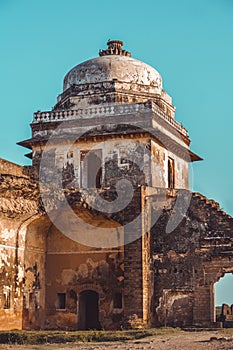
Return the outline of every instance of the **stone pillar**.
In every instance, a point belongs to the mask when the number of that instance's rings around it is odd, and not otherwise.
[[[134,315],[136,315],[138,319],[143,320],[143,296],[142,273],[142,240],[141,238],[125,246],[124,263],[124,317],[126,321]],[[128,231],[126,234],[130,234]]]
[[[150,285],[150,266],[149,262],[150,258],[150,232],[147,232],[147,224],[148,217],[147,209],[144,205],[145,198],[144,193],[144,188],[141,188],[140,197],[136,198],[138,204],[139,202],[141,208],[137,207],[137,215],[140,215],[140,224],[137,223],[137,227],[133,227],[129,230],[125,229],[125,237],[133,239],[139,232],[141,237],[125,246],[124,259],[124,316],[126,321],[132,317],[132,315],[136,315],[138,326],[141,324],[148,325],[149,313],[149,302],[150,298],[149,291],[151,290]]]
[[[151,221],[151,206],[150,202],[148,198],[148,188],[142,186],[141,201],[142,223],[142,271],[143,303],[143,318],[144,324],[149,325],[150,317],[150,305],[152,286],[152,276],[150,267],[151,253],[151,233],[150,229]]]
[[[125,242],[130,241],[130,243],[126,244],[124,248],[124,318],[126,324],[132,317],[137,319],[141,323],[143,320],[143,291],[142,268],[142,240],[141,233],[142,227],[140,219],[140,224],[135,225],[131,225],[130,227],[125,226],[125,230],[124,234],[125,238]],[[141,211],[141,194],[139,191],[134,198],[135,208],[132,204],[132,212],[126,214],[129,222],[134,220],[136,216],[140,215]],[[139,234],[139,238],[135,240],[135,239]]]
[[[204,285],[205,286],[198,286],[195,288],[194,297],[193,321],[193,324],[199,326],[210,326],[212,321],[213,316],[213,312],[211,312],[213,306],[212,299],[212,294],[211,287],[209,284],[208,286]]]

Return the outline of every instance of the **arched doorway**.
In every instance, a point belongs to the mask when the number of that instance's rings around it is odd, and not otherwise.
[[[91,290],[87,290],[82,292],[79,294],[79,300],[78,321],[78,329],[81,330],[95,329],[99,329],[101,328],[99,320],[99,294],[96,292]]]
[[[233,323],[233,297],[232,293],[233,289],[233,275],[231,271],[230,273],[226,273],[216,282],[214,286],[215,298],[215,303],[216,321],[220,321],[224,323],[223,326],[226,327],[232,327]]]

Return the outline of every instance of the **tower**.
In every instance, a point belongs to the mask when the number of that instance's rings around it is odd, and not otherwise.
[[[51,111],[36,112],[31,126],[32,138],[19,143],[32,151],[27,155],[31,158],[35,176],[44,187],[49,186],[53,202],[55,190],[53,186],[75,193],[80,193],[87,203],[85,210],[78,207],[75,214],[91,227],[97,227],[94,231],[79,223],[74,223],[71,215],[64,207],[54,210],[45,208],[53,225],[46,234],[44,240],[44,297],[40,302],[44,303],[43,325],[38,326],[51,328],[56,327],[77,327],[83,329],[94,327],[115,328],[135,316],[141,323],[148,324],[150,319],[151,257],[150,238],[144,218],[148,216],[148,208],[145,203],[149,192],[179,189],[188,190],[188,163],[202,159],[189,149],[190,141],[187,130],[175,119],[175,108],[169,95],[162,89],[162,77],[153,67],[131,57],[130,53],[122,48],[123,41],[113,40],[107,42],[108,48],[99,52],[99,57],[84,62],[71,69],[64,78],[63,91],[58,97],[57,102]],[[88,311],[88,304],[93,305],[95,317],[93,325]],[[69,321],[61,314],[61,309],[67,309]],[[25,322],[26,328],[34,316],[28,315]],[[78,204],[80,197],[73,199],[74,207]],[[81,230],[85,237],[80,240]],[[103,227],[106,233],[101,235]]]
[[[62,172],[63,184],[69,187],[80,188],[103,187],[114,186],[119,178],[127,176],[134,185],[145,185],[153,187],[170,188],[181,188],[188,189],[188,163],[202,159],[190,151],[189,146],[190,142],[187,130],[174,119],[175,108],[172,103],[172,98],[162,89],[162,79],[159,73],[152,67],[131,57],[130,53],[122,48],[124,42],[116,40],[108,41],[108,49],[99,51],[99,57],[84,62],[71,69],[64,78],[63,91],[58,97],[57,102],[52,111],[36,112],[31,126],[32,130],[32,138],[19,143],[32,151],[27,156],[32,158],[32,162],[35,169],[39,169],[41,156],[48,139],[52,140],[51,145],[47,149],[48,156],[55,168]],[[133,161],[137,162],[137,172],[132,165]],[[102,147],[106,139],[109,147]],[[49,168],[46,172],[47,180]],[[70,148],[66,147],[68,141]]]

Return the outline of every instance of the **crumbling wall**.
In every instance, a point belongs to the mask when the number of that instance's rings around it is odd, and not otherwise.
[[[45,291],[46,247],[47,233],[51,223],[49,219],[46,216],[42,215],[40,217],[35,219],[27,226],[25,238],[24,259],[24,273],[23,296],[23,329],[39,329],[43,328],[45,320]]]
[[[1,329],[22,329],[22,323],[23,297],[24,273],[24,254],[26,230],[27,223],[30,219],[38,214],[38,192],[37,185],[33,183],[25,176],[23,176],[23,171],[22,167],[15,166],[10,164],[9,175],[1,171],[0,180],[0,244],[0,318]],[[1,162],[4,166],[8,166],[8,162]]]
[[[67,201],[83,222],[78,228],[85,236],[98,237],[99,226],[108,227],[103,242],[113,231],[121,243],[121,248],[91,248],[67,237],[52,225],[44,213],[37,184],[24,177],[16,177],[2,173],[0,177],[0,200],[1,216],[0,227],[1,253],[0,270],[1,278],[0,293],[1,297],[0,320],[3,328],[70,328],[77,329],[79,313],[78,305],[80,293],[86,290],[96,291],[99,296],[99,317],[101,326],[107,329],[117,328],[135,315],[141,323],[152,325],[188,326],[192,325],[209,326],[215,323],[214,298],[214,283],[226,273],[233,271],[233,250],[232,246],[233,232],[232,218],[225,214],[216,203],[199,194],[192,194],[188,191],[153,189],[144,193],[143,187],[139,187],[135,192],[131,202],[125,209],[115,213],[101,213],[91,207],[97,199],[91,192],[69,190],[65,191]],[[169,220],[182,209],[183,204],[187,209],[172,232],[167,229]],[[99,189],[99,196],[110,203],[116,196],[115,189]],[[57,309],[57,293],[66,293],[66,308],[62,310]],[[160,217],[150,231],[146,230],[158,208],[162,209]],[[60,220],[69,222],[69,216],[60,202],[61,206],[57,214]],[[122,227],[136,218],[143,212],[142,220],[128,230]],[[114,308],[114,295],[122,293],[123,302],[120,308]],[[183,195],[183,201],[176,205],[179,192]],[[91,229],[86,229],[85,222],[90,224]],[[57,210],[52,202],[51,207]]]
[[[27,174],[25,167],[19,165],[11,162],[4,159],[0,158],[0,174],[10,175],[18,177],[28,177]]]
[[[153,227],[151,231],[152,239],[154,282],[154,289],[152,313],[151,316],[155,325],[185,326],[189,325],[210,326],[215,322],[214,290],[213,285],[226,270],[233,269],[232,259],[233,253],[233,225],[232,218],[227,215],[220,209],[218,204],[199,194],[192,194],[190,203],[187,207],[187,211],[179,225],[171,232],[167,232],[166,227],[170,218],[179,208],[174,207],[176,196],[167,200],[167,207],[163,209],[162,214],[157,222]],[[187,199],[188,192],[182,192]]]
[[[2,329],[17,328],[21,328],[21,317],[22,307],[21,303],[22,291],[23,264],[16,252],[17,248],[18,221],[4,217],[1,213],[0,228],[0,245],[1,249],[0,260],[0,298],[1,302],[0,309],[0,323]]]

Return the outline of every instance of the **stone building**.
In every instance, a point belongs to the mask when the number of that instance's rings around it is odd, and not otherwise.
[[[133,326],[212,326],[216,324],[214,293],[214,283],[227,273],[233,273],[233,219],[221,210],[218,203],[189,190],[188,177],[189,164],[202,159],[190,150],[190,141],[187,130],[174,119],[175,108],[169,95],[163,90],[161,76],[154,68],[131,57],[130,53],[122,48],[123,42],[114,40],[108,42],[108,49],[99,51],[99,57],[84,62],[71,69],[65,77],[63,91],[58,97],[57,103],[51,111],[35,112],[31,125],[32,137],[18,144],[31,150],[26,156],[32,159],[32,166],[22,166],[0,159],[0,238],[1,242],[0,271],[0,329],[114,329]]]

